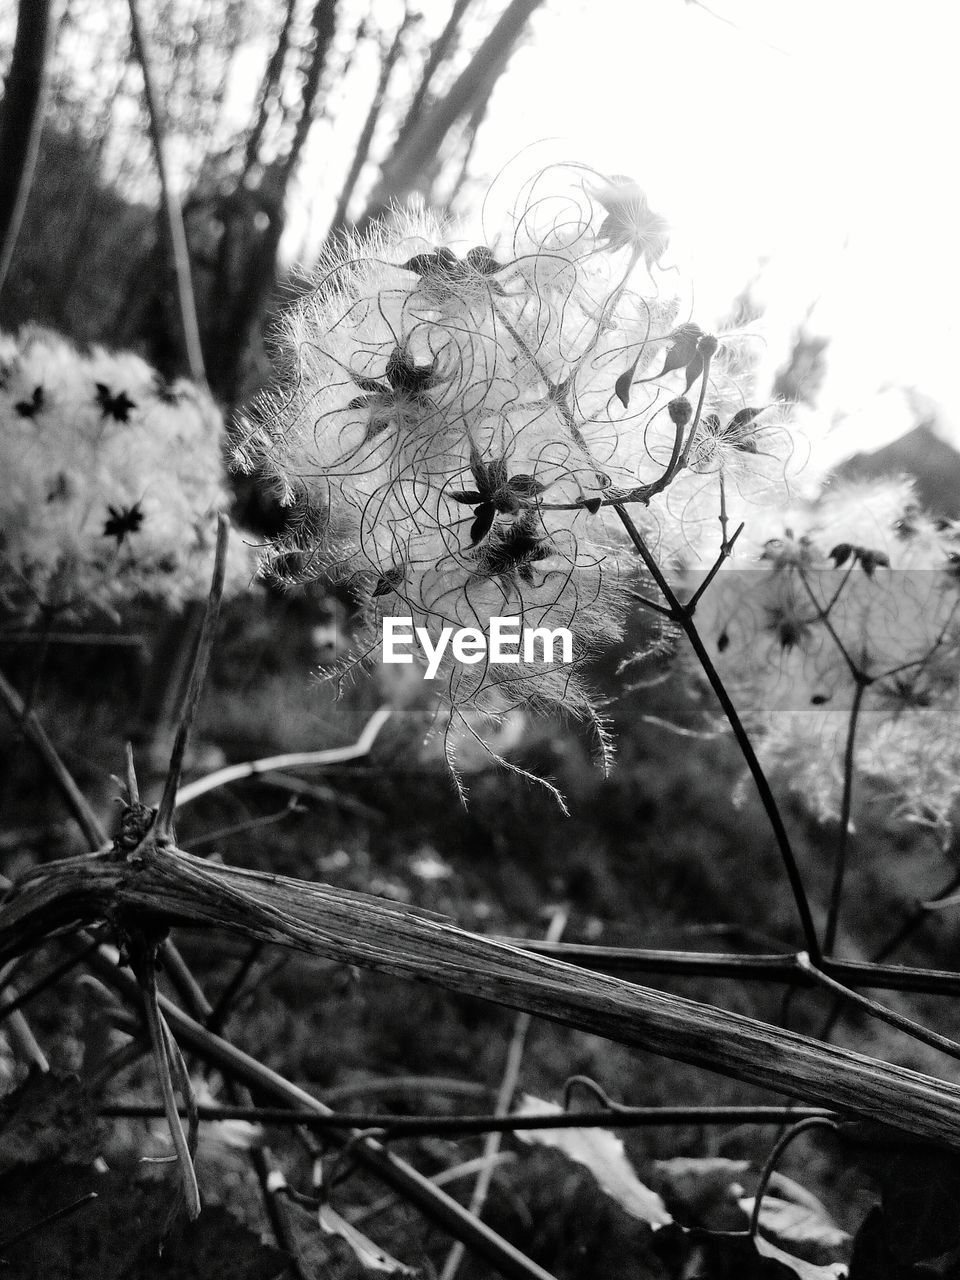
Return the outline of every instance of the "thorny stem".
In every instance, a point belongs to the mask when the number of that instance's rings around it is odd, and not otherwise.
[[[850,710],[844,753],[843,782],[838,843],[823,943],[823,952],[828,955],[832,954],[836,940],[850,841],[850,827],[854,781],[856,738],[860,714],[865,693],[871,682],[861,674],[855,681],[854,694]]]
[[[691,615],[683,606],[667,581],[628,512],[622,504],[615,504],[614,508],[626,531],[692,647],[730,725],[752,777],[770,824],[788,877],[808,951],[819,962],[821,951],[803,882],[782,817],[750,739],[730,696],[709,655]]]
[[[173,840],[173,817],[187,744],[203,691],[207,669],[213,644],[225,579],[227,546],[229,534],[229,518],[221,513],[218,517],[218,528],[213,576],[200,636],[195,654],[188,688],[185,695],[160,803],[153,827],[154,839],[159,843],[167,843]]]

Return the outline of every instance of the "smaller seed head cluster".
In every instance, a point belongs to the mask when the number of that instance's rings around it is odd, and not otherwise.
[[[53,332],[28,328],[17,338],[0,336],[0,472],[5,478],[0,497],[0,592],[5,610],[26,623],[39,616],[80,619],[100,613],[110,615],[137,598],[150,598],[176,607],[207,592],[217,512],[227,504],[222,457],[223,420],[209,396],[188,382],[167,383],[137,355],[95,349],[84,355]],[[235,538],[226,576],[234,591],[248,583],[253,569],[246,548]]]
[[[718,669],[758,737],[762,762],[826,818],[838,816],[852,723],[854,730],[849,758],[856,775],[872,778],[892,791],[903,816],[944,827],[960,790],[960,757],[954,728],[960,704],[960,529],[952,522],[934,519],[921,510],[908,481],[891,480],[839,484],[780,522],[750,555],[731,559],[697,609]]]

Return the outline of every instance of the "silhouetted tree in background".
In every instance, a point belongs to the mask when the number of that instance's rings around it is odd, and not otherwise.
[[[183,208],[204,361],[213,391],[229,405],[238,402],[266,370],[257,358],[280,276],[279,252],[292,196],[311,207],[312,245],[382,213],[417,191],[430,200],[457,190],[489,98],[541,0],[452,0],[447,11],[427,16],[413,4],[353,5],[344,0],[165,0],[141,13],[161,119],[148,119],[142,73],[125,0],[70,0],[52,25],[46,74],[47,96],[36,169],[15,254],[15,280],[0,298],[0,326],[10,329],[33,319],[65,330],[80,339],[138,346],[169,373],[186,369],[176,309],[176,284],[163,220],[151,126],[161,129]],[[24,139],[23,117],[39,103],[43,4],[0,0],[0,48],[10,49],[16,24],[34,52],[4,66],[7,85],[0,127]],[[27,160],[5,146],[4,173],[19,172]],[[23,85],[26,61],[33,67],[33,94]],[[307,173],[310,192],[297,187]]]

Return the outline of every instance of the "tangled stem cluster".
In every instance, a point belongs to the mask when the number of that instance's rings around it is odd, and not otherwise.
[[[96,350],[84,355],[53,332],[29,328],[16,339],[0,336],[0,472],[5,477],[0,497],[0,599],[6,612],[21,622],[36,619],[82,619],[96,613],[115,615],[119,606],[146,596],[174,607],[206,593],[215,533],[215,512],[227,503],[222,456],[223,421],[210,397],[185,380],[169,385],[137,355]],[[235,539],[227,574],[232,590],[244,586],[253,572],[246,549]]]

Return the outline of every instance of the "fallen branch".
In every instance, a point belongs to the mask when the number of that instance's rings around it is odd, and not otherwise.
[[[738,1014],[578,968],[475,935],[409,907],[338,888],[209,863],[175,849],[152,846],[149,835],[126,862],[101,853],[39,866],[11,891],[0,912],[0,962],[57,930],[75,929],[115,915],[144,913],[177,925],[223,928],[233,933],[401,977],[413,978],[539,1016],[796,1097],[815,1105],[845,1111],[960,1148],[960,1088],[938,1079],[819,1042]]]

